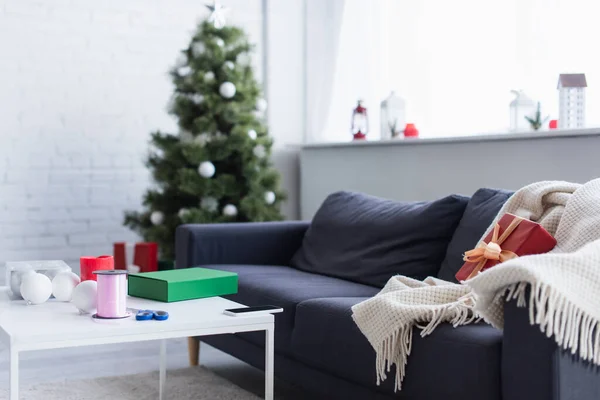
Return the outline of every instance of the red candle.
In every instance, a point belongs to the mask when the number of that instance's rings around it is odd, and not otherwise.
[[[418,137],[419,132],[413,123],[407,123],[404,132],[404,136],[407,137]]]
[[[97,257],[90,257],[88,256],[80,257],[80,269],[81,281],[90,280],[96,281],[97,279],[96,275],[93,274],[94,271],[109,270],[114,270],[114,260],[113,256],[104,255]]]

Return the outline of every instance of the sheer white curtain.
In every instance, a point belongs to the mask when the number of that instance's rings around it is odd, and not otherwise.
[[[595,21],[600,5],[591,0],[427,0],[409,1],[387,0],[328,0],[340,6],[341,16],[331,28],[338,32],[336,51],[327,52],[327,59],[319,59],[318,53],[308,52],[309,62],[326,68],[331,79],[320,83],[329,96],[308,96],[308,105],[324,111],[308,136],[310,141],[349,141],[350,113],[359,97],[366,101],[370,116],[372,140],[379,137],[379,103],[393,89],[407,101],[407,120],[416,124],[423,137],[465,135],[508,131],[510,89],[523,89],[531,97],[541,102],[544,113],[556,119],[558,114],[558,97],[556,85],[559,73],[584,72],[588,78],[587,103],[587,121],[589,126],[600,126],[600,116],[592,113],[600,104],[600,85],[595,86],[596,76],[600,75],[600,53],[596,52],[592,40],[600,35],[600,25]]]

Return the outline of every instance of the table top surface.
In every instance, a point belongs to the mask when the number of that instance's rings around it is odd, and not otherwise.
[[[188,331],[197,329],[214,330],[218,333],[219,328],[229,328],[233,331],[237,328],[246,328],[250,325],[261,325],[273,323],[274,316],[269,314],[233,317],[222,314],[225,309],[245,307],[241,304],[219,297],[215,297],[170,303],[160,302],[132,297],[127,298],[127,308],[158,310],[167,311],[170,319],[163,321],[136,321],[135,316],[129,318],[116,320],[96,320],[88,314],[80,314],[73,304],[50,299],[45,303],[37,305],[27,305],[24,300],[10,300],[8,290],[0,287],[0,338],[9,343],[16,342],[24,344],[39,342],[65,341],[79,339],[91,339],[114,338],[118,336],[134,335],[138,336],[170,333],[178,331]]]

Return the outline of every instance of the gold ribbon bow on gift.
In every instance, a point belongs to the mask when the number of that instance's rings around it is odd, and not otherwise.
[[[518,257],[518,255],[511,251],[502,249],[501,246],[503,243],[519,225],[522,220],[522,218],[515,217],[500,237],[498,237],[500,227],[499,223],[494,226],[492,237],[489,243],[481,242],[479,244],[475,249],[465,252],[463,259],[466,262],[474,262],[478,263],[467,278],[467,280],[478,274],[489,260],[495,260],[502,262]]]

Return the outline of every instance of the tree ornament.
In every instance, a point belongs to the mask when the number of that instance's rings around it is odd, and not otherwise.
[[[252,140],[256,140],[257,138],[257,134],[256,130],[252,129],[250,129],[247,134],[248,134],[248,135]]]
[[[202,198],[200,204],[201,208],[208,211],[213,212],[217,210],[218,208],[218,201],[217,199],[213,197],[208,196]]]
[[[192,133],[188,131],[181,131],[179,134],[179,138],[181,142],[188,143],[193,141],[194,139],[194,137]]]
[[[255,146],[253,150],[254,155],[259,158],[264,158],[266,155],[266,149],[263,145],[259,144],[260,145]]]
[[[198,168],[198,171],[201,176],[205,178],[211,178],[215,173],[216,169],[213,163],[209,161],[205,161],[200,164]]]
[[[192,45],[191,50],[191,52],[194,57],[198,57],[203,54],[205,50],[205,46],[204,43],[200,42],[196,42]]]
[[[212,140],[209,134],[207,133],[201,133],[203,134],[199,134],[194,140],[194,144],[195,143],[200,146],[203,147]]]
[[[236,90],[236,89],[235,85],[231,82],[223,82],[220,86],[219,91],[222,97],[229,99],[235,96]]]
[[[160,211],[155,211],[151,213],[150,218],[151,223],[156,226],[157,225],[161,225],[164,221],[164,213]]]
[[[238,212],[236,205],[228,204],[223,208],[223,215],[229,217],[233,217],[237,216]]]
[[[178,212],[178,216],[180,219],[184,219],[188,214],[189,216],[190,210],[186,208],[181,208]]]
[[[205,97],[201,94],[191,94],[193,95],[189,96],[190,100],[193,102],[198,105],[204,102]]]
[[[226,61],[224,64],[224,68],[228,69],[229,70],[233,70],[235,67],[235,63],[231,61]]]
[[[50,297],[52,293],[52,284],[50,280],[47,276],[40,273],[34,273],[32,274],[27,274],[23,277],[20,289],[21,296],[26,300],[28,304],[41,304],[47,301]]]
[[[267,110],[268,104],[266,100],[262,98],[260,98],[259,100],[258,98],[256,105],[256,109],[261,112],[265,112]]]
[[[72,296],[72,302],[81,314],[88,314],[96,312],[97,304],[97,282],[92,280],[86,280],[77,285],[73,291]]]
[[[213,25],[216,29],[220,29],[225,26],[226,22],[225,13],[229,10],[223,6],[219,0],[213,0],[213,4],[204,5],[209,9],[211,13],[207,21],[214,24]]]
[[[276,199],[276,197],[275,193],[271,191],[267,191],[264,196],[265,202],[270,205],[274,203]]]
[[[209,71],[204,74],[204,81],[206,82],[210,82],[214,81],[215,77],[215,74],[211,71]]]
[[[186,65],[181,67],[177,70],[179,75],[183,77],[187,77],[192,71],[191,67]]]
[[[52,293],[55,298],[59,301],[67,302],[71,301],[74,288],[81,282],[80,277],[74,273],[69,271],[65,271],[60,273],[53,278],[52,283]]]
[[[216,45],[221,48],[222,48],[226,45],[225,44],[224,40],[220,38],[216,38],[215,41]]]

